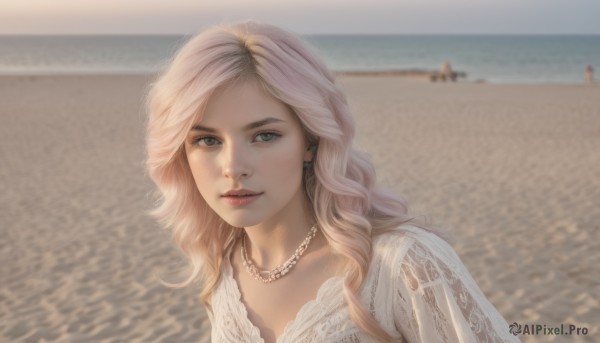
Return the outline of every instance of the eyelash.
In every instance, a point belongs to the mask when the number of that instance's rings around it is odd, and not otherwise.
[[[274,132],[270,131],[266,131],[264,132],[260,132],[255,135],[255,137],[263,135],[270,135],[273,137],[272,138],[258,143],[262,143],[274,141],[281,137],[281,134]],[[192,144],[195,145],[200,145],[199,143],[204,141],[204,143],[206,139],[213,139],[217,141],[219,140],[216,137],[208,135],[204,136],[200,136],[193,139]],[[217,144],[214,144],[210,145],[201,145],[204,147],[212,147],[216,145]]]

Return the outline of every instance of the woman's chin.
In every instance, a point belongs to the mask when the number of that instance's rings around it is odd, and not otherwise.
[[[227,216],[221,216],[222,219],[230,225],[234,227],[240,228],[244,228],[253,226],[259,224],[261,221],[255,218],[243,217],[239,216],[235,217]]]

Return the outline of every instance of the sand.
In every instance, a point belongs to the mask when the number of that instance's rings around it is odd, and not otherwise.
[[[481,288],[509,323],[548,325],[572,324],[589,329],[587,336],[522,336],[523,342],[594,342],[600,340],[600,177],[600,86],[581,85],[501,85],[468,83],[444,84],[392,77],[344,77],[340,78],[358,123],[356,145],[372,155],[381,182],[408,197],[414,212],[430,215],[435,223],[454,233],[456,250]],[[0,342],[209,342],[210,325],[197,296],[197,287],[173,291],[161,285],[156,277],[184,267],[184,261],[171,242],[168,234],[144,212],[152,207],[152,185],[144,172],[144,95],[150,76],[113,76],[0,76],[0,315]]]

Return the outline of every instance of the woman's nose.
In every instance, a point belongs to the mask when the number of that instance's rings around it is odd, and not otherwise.
[[[250,176],[252,171],[250,164],[248,151],[245,148],[242,143],[233,143],[228,145],[226,144],[223,150],[223,166],[222,164],[223,175],[228,178],[237,179]]]

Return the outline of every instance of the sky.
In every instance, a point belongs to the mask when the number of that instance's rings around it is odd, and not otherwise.
[[[302,34],[518,34],[600,34],[600,0],[194,0],[0,0],[0,34],[193,34],[211,25],[247,19],[253,19],[268,22]]]

